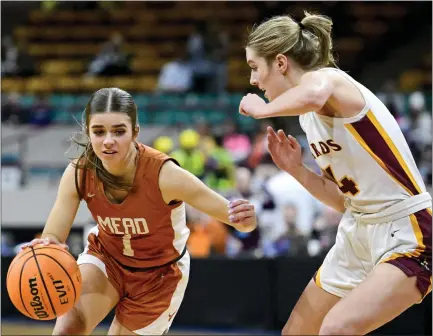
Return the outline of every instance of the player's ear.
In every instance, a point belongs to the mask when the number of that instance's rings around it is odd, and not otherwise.
[[[289,68],[289,64],[287,56],[286,56],[283,54],[277,54],[276,58],[275,59],[277,67],[280,73],[284,75],[288,72]]]
[[[136,126],[135,127],[133,133],[133,139],[135,142],[139,134],[140,128],[138,125]]]

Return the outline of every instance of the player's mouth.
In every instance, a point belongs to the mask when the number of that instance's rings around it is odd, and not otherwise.
[[[117,153],[117,151],[110,150],[107,150],[103,151],[103,154],[108,155],[113,155]]]

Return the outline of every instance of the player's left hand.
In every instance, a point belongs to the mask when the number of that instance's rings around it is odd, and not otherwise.
[[[264,112],[266,108],[267,103],[260,97],[256,94],[252,94],[250,93],[245,96],[242,99],[239,106],[239,113],[246,116],[250,116],[254,118],[260,118],[260,117],[265,115]]]
[[[254,206],[249,201],[245,200],[237,200],[229,203],[228,208],[229,206],[229,219],[232,226],[236,229],[241,232],[250,232],[254,230],[257,226],[256,215]]]

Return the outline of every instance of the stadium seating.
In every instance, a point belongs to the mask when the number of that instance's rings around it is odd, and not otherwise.
[[[85,81],[79,78],[86,72],[90,60],[99,50],[101,45],[112,33],[122,33],[126,42],[126,51],[132,54],[132,68],[135,78],[129,81],[122,78],[114,81],[133,91],[153,91],[159,71],[162,65],[175,57],[177,52],[194,28],[194,22],[203,19],[217,18],[230,34],[229,76],[229,91],[242,91],[247,89],[249,84],[246,78],[249,72],[244,60],[244,46],[247,29],[260,20],[261,16],[253,2],[226,2],[205,3],[183,2],[168,2],[164,4],[157,2],[126,2],[114,10],[99,9],[93,10],[78,10],[56,9],[48,11],[42,9],[31,12],[28,19],[28,23],[15,29],[14,34],[17,40],[27,45],[29,54],[37,61],[40,72],[39,78],[26,80],[7,79],[1,91],[58,92],[86,92],[92,90],[99,85],[100,81]],[[408,10],[410,4],[405,2],[371,3],[343,3],[336,7],[334,2],[323,4],[315,2],[292,3],[283,3],[282,12],[293,14],[298,19],[303,16],[302,9],[316,10],[332,17],[339,23],[334,30],[334,43],[341,67],[353,73],[363,65],[363,55],[377,53],[377,47],[382,46],[395,35],[395,31],[404,19],[410,14]],[[431,81],[431,76],[424,76],[417,81]],[[241,8],[243,15],[238,15]]]

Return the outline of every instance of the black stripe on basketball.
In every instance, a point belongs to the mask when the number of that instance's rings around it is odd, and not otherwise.
[[[25,305],[23,300],[21,288],[22,276],[23,272],[25,268],[25,264],[31,259],[32,259],[32,256],[30,256],[22,265],[20,273],[19,284],[19,288],[20,296],[22,304],[29,316],[31,316],[30,312],[27,309],[26,305]]]
[[[46,292],[47,296],[49,300],[50,304],[55,316],[57,316],[57,314],[56,312],[50,296],[44,279],[35,253],[33,247],[31,247],[33,254],[33,255],[35,259],[38,270],[41,277],[42,282]]]
[[[76,299],[76,291],[74,283],[71,277],[67,271],[56,259],[51,256],[46,254],[40,254],[42,253],[36,255],[41,256],[45,256],[50,258],[60,266],[64,272],[68,277],[70,280],[74,290],[74,303]]]
[[[60,252],[65,253],[69,255],[69,256],[73,256],[70,253],[62,248],[63,249],[58,249],[51,246],[38,246],[37,248],[29,247],[32,248],[37,251],[37,250],[44,249],[55,249],[53,250],[62,251]],[[22,255],[21,257],[25,256],[27,254],[33,252],[30,250],[25,253],[23,254]]]

